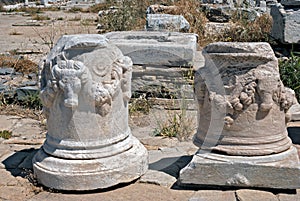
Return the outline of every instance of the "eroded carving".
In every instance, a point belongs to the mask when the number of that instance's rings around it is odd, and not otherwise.
[[[213,119],[208,119],[206,116],[212,112],[218,113],[223,120],[224,126],[220,138],[212,149],[230,154],[243,155],[260,155],[287,150],[291,146],[290,139],[286,136],[285,121],[289,120],[289,115],[287,111],[291,106],[296,103],[294,91],[284,87],[280,79],[277,60],[268,45],[263,43],[254,43],[255,48],[250,53],[248,50],[248,44],[241,44],[235,54],[235,48],[234,44],[230,53],[222,52],[222,47],[215,46],[219,48],[214,49],[212,45],[208,46],[204,55],[206,59],[206,66],[197,73],[195,81],[195,90],[199,105],[199,125],[198,132],[195,137],[195,143],[201,146],[205,139],[210,139],[207,124],[215,123]],[[219,80],[209,82],[208,79],[219,79],[220,79],[223,85],[218,88],[213,86]],[[268,47],[270,52],[262,56],[260,49],[266,50]],[[247,53],[238,52],[244,47]],[[233,44],[228,44],[224,43],[224,49]],[[267,127],[273,127],[277,129],[270,129]],[[274,135],[273,140],[270,140],[272,135]],[[255,150],[251,154],[251,149]],[[222,92],[221,87],[224,87]]]
[[[113,98],[119,87],[120,86],[122,90],[124,101],[128,102],[131,96],[131,79],[132,63],[129,57],[124,57],[115,61],[112,65],[111,80],[100,82],[96,82],[92,80],[89,70],[82,62],[67,59],[63,53],[55,57],[54,61],[58,61],[53,65],[52,62],[47,63],[51,70],[51,77],[47,82],[46,86],[42,87],[41,92],[41,99],[44,105],[44,109],[46,116],[48,116],[49,110],[53,103],[55,98],[60,95],[64,97],[63,100],[65,107],[74,109],[78,107],[78,96],[80,93],[88,98],[95,106],[96,114],[105,115],[109,112]]]
[[[123,55],[117,47],[113,45],[102,35],[96,34],[94,35],[73,35],[63,36],[40,65],[41,99],[44,105],[44,111],[46,115],[48,131],[46,140],[42,147],[33,159],[33,167],[39,182],[50,188],[66,190],[89,190],[113,186],[119,183],[129,182],[141,176],[147,169],[147,151],[142,145],[131,133],[128,123],[128,102],[131,95],[131,84],[132,62],[130,58]]]

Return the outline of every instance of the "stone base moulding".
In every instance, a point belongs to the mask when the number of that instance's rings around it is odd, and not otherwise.
[[[138,178],[145,173],[148,167],[148,162],[147,151],[135,137],[131,136],[132,147],[126,151],[116,155],[108,157],[92,159],[74,159],[76,160],[59,158],[48,155],[43,149],[40,149],[33,159],[33,163],[34,173],[38,180],[38,182],[50,188],[53,188],[59,190],[78,190],[80,191],[107,188],[122,183],[128,183]]]
[[[192,160],[185,168],[180,171],[179,182],[181,186],[216,186],[239,187],[271,188],[280,189],[296,189],[300,187],[300,170],[299,161],[296,148],[293,147],[288,150],[278,154],[263,156],[245,157],[247,156],[232,156],[206,152],[199,150],[194,156]]]

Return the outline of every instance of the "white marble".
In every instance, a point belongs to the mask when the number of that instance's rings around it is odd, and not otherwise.
[[[147,169],[147,150],[132,135],[128,123],[128,101],[131,95],[131,81],[132,63],[130,57],[125,57],[117,47],[109,43],[103,35],[69,35],[61,38],[49,54],[40,64],[41,95],[48,126],[47,138],[42,148],[33,160],[35,174],[39,182],[48,187],[63,190],[90,190],[100,188],[106,188],[121,183],[131,181],[141,176]]]

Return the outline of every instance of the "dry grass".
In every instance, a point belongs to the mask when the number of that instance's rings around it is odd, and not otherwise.
[[[11,56],[0,56],[0,68],[2,67],[13,68],[18,72],[25,74],[33,73],[37,73],[38,69],[38,65],[33,62],[30,60],[19,57]]]
[[[271,16],[267,14],[263,14],[263,15],[259,17],[254,21],[253,22],[242,19],[237,20],[233,22],[231,28],[222,36],[227,39],[225,41],[231,42],[235,41],[240,42],[267,42],[269,39],[269,34],[271,30],[272,26],[272,18]]]
[[[1,105],[0,103],[0,115],[8,115],[19,116],[23,118],[31,118],[37,120],[42,121],[45,119],[43,115],[41,110],[25,108],[23,106],[16,104],[5,104]]]
[[[201,8],[200,1],[196,0],[180,0],[174,4],[176,5],[174,6],[178,6],[178,8],[175,13],[170,13],[173,14],[180,14],[184,16],[186,20],[190,23],[190,28],[189,32],[199,34],[197,35],[202,36],[204,35],[205,27],[206,22],[208,21],[206,17],[205,18],[205,13],[200,10]],[[201,37],[199,37],[200,39],[201,41]]]
[[[52,19],[48,16],[39,14],[34,14],[36,15],[32,15],[31,19],[33,20],[42,21],[48,20]]]

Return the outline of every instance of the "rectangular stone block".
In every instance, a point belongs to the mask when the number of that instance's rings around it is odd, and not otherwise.
[[[210,153],[197,153],[193,158],[189,165],[180,171],[179,184],[185,186],[195,186],[193,185],[202,186],[217,186],[240,187],[272,188],[279,189],[296,189],[300,187],[300,168],[295,147],[290,149],[290,150],[270,156],[244,157],[232,156]]]
[[[187,20],[181,15],[160,14],[159,14],[147,14],[147,16],[146,27],[147,31],[181,31],[186,32],[189,30],[190,26]]]
[[[125,32],[112,32],[105,34],[106,38],[107,38],[121,50],[124,55],[128,56],[133,60],[133,64],[142,65],[154,65],[177,66],[193,66],[193,63],[196,51],[197,45],[197,35],[188,33],[168,32],[158,32],[136,31],[129,31]]]
[[[273,25],[271,33],[272,37],[273,37],[283,43],[300,43],[300,11],[299,7],[286,9],[280,4],[276,4],[271,7],[271,15],[273,19]]]

